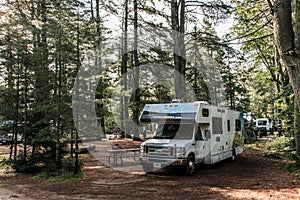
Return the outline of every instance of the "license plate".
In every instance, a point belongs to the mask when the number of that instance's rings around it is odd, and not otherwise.
[[[153,167],[156,168],[161,168],[161,163],[153,163]]]

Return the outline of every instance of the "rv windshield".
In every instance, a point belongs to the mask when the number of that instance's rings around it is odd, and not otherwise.
[[[159,124],[159,126],[154,137],[156,139],[192,139],[193,135],[193,124]]]
[[[267,123],[267,121],[265,120],[259,120],[258,123],[258,125],[266,125]]]

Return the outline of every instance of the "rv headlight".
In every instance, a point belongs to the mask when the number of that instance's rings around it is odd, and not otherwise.
[[[177,146],[173,147],[175,146],[170,146],[169,149],[169,157],[173,157],[176,156],[176,151],[175,153],[176,147]]]
[[[140,152],[142,156],[144,152],[144,145],[141,145],[140,148]]]
[[[186,151],[185,147],[177,147],[176,150],[176,157],[185,157]]]

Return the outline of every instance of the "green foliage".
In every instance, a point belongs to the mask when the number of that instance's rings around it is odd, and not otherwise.
[[[43,171],[53,175],[53,174],[57,175],[58,174],[69,174],[73,173],[75,165],[75,159],[70,157],[62,159],[61,164],[59,165],[46,157],[45,154],[35,154],[34,158],[33,156],[27,157],[27,160],[24,160],[23,155],[19,154],[16,161],[12,163],[12,168],[18,173],[31,173]],[[81,170],[83,166],[83,162],[79,160],[79,170]]]
[[[251,149],[258,151],[261,150],[261,145],[257,142],[249,144],[245,144],[245,147]]]
[[[299,171],[300,167],[300,163],[298,159],[297,161],[292,163],[288,163],[280,164],[280,166],[279,166],[282,171],[287,172],[285,171],[289,172],[292,172]],[[295,174],[295,180],[298,180],[299,182],[299,174]]]
[[[50,173],[44,172],[40,173],[39,175],[35,176],[34,177],[34,178],[39,179],[46,179],[52,182],[71,181],[73,181],[84,178],[84,174],[83,173],[73,174],[66,174],[58,175],[54,175]]]
[[[282,171],[294,172],[300,169],[300,158],[296,155],[295,146],[295,141],[293,137],[288,137],[282,136],[267,144],[266,149],[263,153],[264,156],[272,158],[281,159],[285,159],[289,161],[285,163],[280,163],[279,166]],[[299,175],[295,174],[295,181],[299,181]]]
[[[269,150],[286,151],[291,151],[291,145],[294,139],[289,137],[282,136],[282,137],[277,138],[273,141],[269,143],[268,142],[267,149]]]
[[[23,154],[19,154],[15,162],[13,162],[12,167],[15,171],[17,173],[33,173],[38,171],[38,164],[37,166],[38,160],[34,157],[30,157],[25,160],[23,158]]]
[[[3,174],[8,174],[12,173],[13,175],[14,171],[11,166],[11,164],[6,158],[2,158],[4,159],[0,160],[0,170],[1,170]]]
[[[77,174],[74,174],[75,160],[74,158],[68,157],[62,160],[62,165],[61,169],[58,169],[56,164],[54,163],[49,163],[45,164],[45,165],[41,171],[43,171],[38,175],[34,177],[37,178],[47,179],[52,182],[67,181],[71,181],[83,178],[84,176],[85,175],[81,172]],[[79,161],[79,170],[80,172],[83,166],[83,162],[81,161]]]
[[[65,173],[69,174],[74,172],[75,164],[75,159],[70,157],[66,158],[65,157],[62,161],[62,171]],[[84,164],[82,160],[79,160],[79,171],[81,170]]]
[[[12,162],[12,167],[15,171],[17,173],[33,173],[43,171],[49,172],[58,170],[58,166],[52,159],[46,158],[48,157],[44,155],[46,154],[34,154],[34,156],[28,156],[26,160],[24,160],[24,158],[23,154],[19,154],[17,157],[16,161]]]
[[[290,137],[281,136],[272,141],[267,144],[266,149],[263,153],[264,156],[276,158],[283,158],[291,160],[296,160],[295,151],[295,142],[294,138]]]

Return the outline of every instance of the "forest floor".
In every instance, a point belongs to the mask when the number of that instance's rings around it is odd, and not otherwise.
[[[83,157],[85,165],[82,170],[85,175],[83,178],[74,181],[52,182],[45,179],[36,179],[33,174],[25,174],[14,175],[4,172],[5,170],[0,171],[0,199],[99,199],[184,199],[260,199],[264,200],[269,199],[300,199],[300,183],[294,180],[296,172],[289,172],[282,170],[282,166],[286,166],[288,161],[281,160],[263,157],[262,154],[266,141],[261,141],[255,145],[246,145],[245,151],[241,154],[235,162],[224,161],[212,166],[198,166],[193,176],[185,176],[175,170],[171,170],[151,173],[133,172],[120,171],[105,165],[91,155]],[[6,146],[0,146],[0,151],[4,152]],[[130,143],[128,139],[126,143]]]

